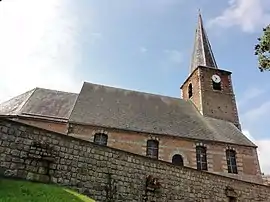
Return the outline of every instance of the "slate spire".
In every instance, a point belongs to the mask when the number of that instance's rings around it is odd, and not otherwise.
[[[213,68],[218,68],[218,67],[213,54],[210,43],[207,36],[205,29],[204,29],[202,17],[199,9],[198,23],[195,35],[195,39],[192,57],[190,69],[190,74],[199,66],[205,66]]]

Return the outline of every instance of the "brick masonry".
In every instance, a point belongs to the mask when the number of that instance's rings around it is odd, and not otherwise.
[[[202,141],[190,139],[184,139],[179,137],[175,137],[163,135],[158,135],[119,130],[114,129],[80,125],[74,125],[73,123],[71,133],[68,135],[88,141],[93,142],[95,133],[101,131],[108,135],[108,146],[114,148],[119,149],[144,156],[146,155],[146,150],[147,140],[151,139],[155,139],[159,141],[159,159],[163,161],[172,162],[172,157],[176,154],[180,154],[183,158],[185,166],[196,169],[196,144],[202,143],[207,147],[208,171],[244,180],[256,182],[260,182],[262,181],[259,163],[257,156],[256,148],[236,145],[228,145],[223,143]],[[236,150],[237,156],[238,175],[229,174],[227,169],[226,150],[229,146],[230,147]]]
[[[231,78],[231,73],[223,70],[211,68],[202,67],[198,67],[188,78],[184,83],[182,87],[181,86],[182,91],[182,95],[183,99],[188,100],[188,85],[192,82],[193,90],[193,95],[191,99],[199,111],[205,116],[213,117],[214,118],[226,120],[232,122],[240,128],[238,113]],[[213,90],[212,82],[211,78],[213,74],[219,75],[221,79],[221,91],[217,90]]]
[[[98,201],[127,201],[131,202],[146,201],[158,202],[175,201],[221,201],[229,201],[228,196],[236,197],[238,201],[262,201],[266,202],[270,200],[270,188],[262,185],[242,181],[205,172],[201,172],[191,168],[173,166],[169,163],[137,155],[108,147],[104,147],[96,145],[90,142],[61,134],[55,133],[19,123],[0,119],[0,173],[6,176],[15,177],[43,182],[49,182],[61,184],[78,190],[92,197]],[[152,175],[159,183],[152,181],[146,190],[146,177]],[[160,187],[156,192],[152,192],[160,182]]]
[[[24,119],[26,118],[19,118],[21,119],[16,119],[16,121],[40,128],[48,130],[59,133],[66,134],[67,132],[67,122],[61,122],[45,120],[39,120],[35,118],[30,118]]]

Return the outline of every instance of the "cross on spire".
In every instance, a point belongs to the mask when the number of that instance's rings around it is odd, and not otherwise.
[[[202,14],[201,16],[200,8],[199,10],[198,23],[195,36],[195,40],[194,45],[192,57],[190,68],[190,74],[199,66],[204,66],[214,68],[218,68],[218,67],[213,54],[210,43],[207,36],[206,32],[203,25]]]

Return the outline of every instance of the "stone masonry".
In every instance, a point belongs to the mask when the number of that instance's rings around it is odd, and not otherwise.
[[[108,147],[99,146],[90,142],[60,134],[51,132],[12,121],[0,119],[0,174],[7,176],[18,177],[23,179],[32,180],[49,183],[55,183],[76,189],[92,197],[98,201],[115,201],[142,202],[151,201],[155,202],[192,201],[221,201],[232,201],[236,199],[239,201],[270,201],[270,188],[259,184],[245,182],[227,177],[224,177],[206,172],[201,172],[191,168],[182,167],[178,167],[162,161],[156,160]]]

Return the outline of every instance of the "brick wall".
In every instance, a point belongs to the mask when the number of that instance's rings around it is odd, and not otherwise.
[[[270,188],[262,185],[245,182],[205,172],[201,172],[194,169],[174,166],[169,163],[148,158],[108,147],[104,147],[92,144],[90,142],[32,127],[10,121],[0,120],[0,173],[5,175],[44,182],[52,182],[71,187],[79,190],[99,201],[127,201],[131,202],[146,201],[160,202],[173,201],[229,201],[228,196],[237,197],[238,201],[269,201],[270,197]],[[161,185],[160,189],[155,190],[157,183],[149,183],[148,189],[146,189],[146,177],[151,175],[158,180]]]
[[[190,76],[185,82],[182,87],[182,98],[188,101],[188,86],[191,82],[193,86],[193,96],[190,98],[197,108],[203,115],[215,118],[226,120],[236,124],[240,129],[237,106],[236,105],[231,78],[231,74],[225,71],[217,69],[202,67],[198,67]],[[221,79],[221,85],[222,89],[221,91],[213,90],[212,77],[213,73],[219,75]]]
[[[201,72],[202,98],[203,102],[202,103],[203,113],[204,115],[229,121],[233,123],[239,124],[238,112],[235,100],[235,95],[234,95],[232,83],[230,74],[221,70],[212,69],[208,68],[201,68]],[[221,91],[213,90],[213,86],[211,78],[213,74],[219,75],[221,79],[221,85],[222,89]]]
[[[92,142],[94,141],[94,136],[96,132],[105,132],[108,136],[108,146],[144,156],[146,155],[146,150],[147,140],[151,139],[155,139],[159,141],[159,159],[168,162],[172,162],[172,157],[176,154],[180,154],[183,158],[185,167],[197,168],[196,155],[196,144],[201,143],[200,141],[169,136],[139,133],[128,131],[119,130],[89,126],[77,125],[72,124],[72,133],[68,135]],[[255,148],[235,145],[229,145],[236,150],[237,156],[238,175],[228,173],[226,157],[226,151],[228,144],[213,142],[204,142],[204,143],[207,148],[207,155],[208,171],[244,180],[251,181],[262,182],[261,173],[256,150]]]
[[[59,133],[66,134],[67,132],[67,123],[64,122],[50,121],[41,120],[29,118],[25,119],[24,118],[20,118],[16,121],[29,125],[37,127],[51,131]]]
[[[202,113],[202,98],[201,91],[202,93],[202,88],[200,80],[201,74],[201,70],[200,72],[198,68],[197,70],[193,72],[190,76],[185,82],[181,88],[181,97],[185,100],[189,100],[188,86],[191,84],[192,84],[192,97],[190,98],[200,112]]]

